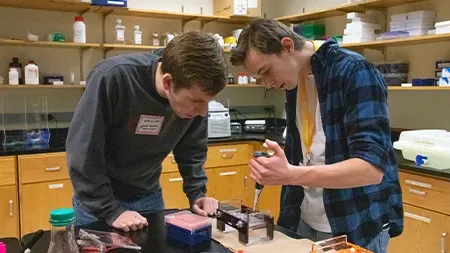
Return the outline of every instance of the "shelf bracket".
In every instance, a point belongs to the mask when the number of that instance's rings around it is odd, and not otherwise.
[[[83,15],[89,12],[90,12],[91,8],[90,7],[84,10],[80,11],[79,15],[81,16],[85,16]]]
[[[182,22],[182,31],[185,32],[185,25],[189,22],[197,19],[195,18],[191,18],[187,19],[183,19]]]
[[[86,49],[85,48],[81,48],[80,51],[80,81],[83,80],[84,80],[84,56],[83,56]]]

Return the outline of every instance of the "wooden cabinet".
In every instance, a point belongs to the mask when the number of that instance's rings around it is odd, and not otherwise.
[[[211,169],[208,177],[212,187],[212,197],[216,198],[218,201],[222,201],[234,199],[241,199],[242,201],[244,195],[245,173],[247,166],[229,166],[227,167]]]
[[[19,156],[18,160],[20,179],[21,184],[42,182],[46,182],[50,181],[59,180],[69,179],[69,176],[65,152],[58,152],[56,153],[39,154],[29,155],[23,155]]]
[[[50,229],[49,216],[51,210],[59,208],[72,208],[72,203],[73,189],[70,180],[63,180],[57,181],[22,185],[21,204],[21,231],[22,235],[33,232],[39,229]]]
[[[160,179],[160,183],[162,188],[163,194],[164,203],[166,208],[189,208],[189,202],[183,190],[183,179],[179,172],[171,172],[169,173],[162,173]]]
[[[400,183],[402,188],[403,198],[403,202],[406,203],[450,215],[450,182],[430,177],[424,176],[406,172],[400,172]]]
[[[0,157],[0,237],[15,237],[19,236],[19,208],[16,178],[16,158],[13,156],[6,156],[4,157]]]
[[[8,156],[4,157],[0,157],[0,186],[12,185],[16,185],[16,161],[15,157],[11,156]]]
[[[21,234],[22,236],[28,233],[34,232],[39,229],[50,229],[49,216],[51,210],[59,208],[71,208],[74,191],[69,177],[66,159],[66,154],[63,152],[54,153],[27,155],[22,155],[18,156],[19,183],[21,220]]]
[[[0,189],[0,238],[5,237],[19,237],[19,219],[17,190],[17,186],[2,186]]]
[[[415,207],[404,203],[405,227],[403,234],[390,240],[388,250],[389,253],[408,253],[443,252],[445,253],[450,251],[450,216],[445,215],[432,211],[427,210],[419,207]]]
[[[205,166],[206,168],[221,167],[239,165],[244,165],[248,164],[250,158],[252,153],[252,146],[248,144],[230,144],[228,145],[217,145],[209,146],[208,149],[207,160]]]
[[[404,213],[404,230],[401,235],[390,240],[388,250],[389,253],[401,253],[450,252],[450,196],[450,181],[417,174],[404,171],[400,171],[400,182],[402,190]]]

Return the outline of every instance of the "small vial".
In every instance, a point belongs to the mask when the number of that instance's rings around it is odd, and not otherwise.
[[[75,82],[75,74],[73,70],[70,74],[70,84],[72,84],[72,86]]]
[[[134,32],[134,44],[140,45],[141,43],[142,45],[142,31],[139,30],[139,25],[135,25],[134,28],[135,29]]]
[[[115,43],[118,44],[125,44],[125,27],[122,23],[121,19],[117,19],[116,21],[115,32]]]

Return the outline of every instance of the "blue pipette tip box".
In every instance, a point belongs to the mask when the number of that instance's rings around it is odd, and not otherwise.
[[[212,226],[210,221],[208,217],[204,217],[194,214],[189,211],[182,211],[177,213],[165,216],[166,224],[166,238],[175,240],[186,244],[192,246],[203,242],[210,241],[212,236]]]

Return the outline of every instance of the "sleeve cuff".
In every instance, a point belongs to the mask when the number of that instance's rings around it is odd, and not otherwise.
[[[106,218],[105,220],[107,224],[107,225],[112,226],[112,225],[117,218],[123,213],[127,210],[125,209],[120,206],[119,209],[115,210],[112,214],[112,215]]]
[[[363,160],[371,164],[382,172],[384,173],[386,172],[386,168],[387,162],[389,159],[388,153],[384,150],[382,150],[378,148],[368,147],[370,148],[364,148],[357,151],[351,152],[350,158],[358,158]]]
[[[196,200],[200,199],[201,198],[206,197],[206,194],[202,192],[197,192],[193,194],[192,194],[189,196],[188,197],[190,204],[191,208],[192,206]]]

